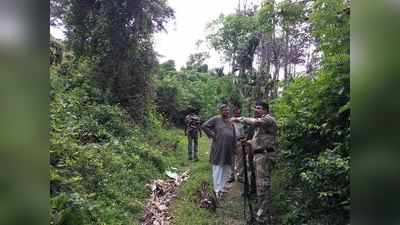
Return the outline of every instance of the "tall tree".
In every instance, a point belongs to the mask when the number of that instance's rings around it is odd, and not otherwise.
[[[301,1],[285,0],[278,5],[279,8],[278,11],[279,24],[282,29],[283,53],[283,60],[282,64],[284,71],[284,79],[287,83],[287,81],[293,78],[295,71],[296,66],[301,63],[304,63],[305,52],[310,46],[311,37],[310,26],[307,15],[308,14],[307,5],[307,1]]]
[[[153,50],[152,41],[152,35],[156,32],[163,30],[166,22],[173,17],[173,10],[167,5],[166,0],[117,0],[113,1],[101,0],[52,0],[53,8],[59,10],[51,14],[62,20],[66,29],[67,43],[77,57],[86,57],[94,64],[93,80],[104,94],[106,101],[112,101],[117,102],[125,106],[136,121],[143,121],[150,93],[150,74],[156,63],[156,56]]]
[[[275,101],[273,107],[279,116],[278,119],[281,126],[280,146],[282,150],[282,165],[291,178],[285,181],[284,189],[289,190],[279,197],[282,201],[276,204],[283,204],[286,209],[283,224],[331,224],[336,225],[349,224],[350,194],[349,178],[350,174],[349,160],[350,156],[350,61],[350,28],[349,24],[350,14],[350,2],[345,0],[315,0],[310,2],[310,21],[312,29],[312,35],[316,42],[315,45],[321,56],[320,66],[313,77],[306,76],[295,78],[284,90],[282,96]],[[295,205],[302,204],[301,210]],[[284,203],[290,198],[289,204]]]
[[[256,53],[259,61],[258,71],[257,75],[255,92],[254,94],[255,98],[270,99],[270,91],[274,84],[270,73],[272,60],[272,53],[273,47],[272,43],[274,35],[276,23],[274,8],[274,0],[269,0],[263,2],[261,6],[256,15],[257,21],[257,26],[258,34],[260,38],[260,44],[257,49]]]
[[[213,22],[211,28],[212,29],[208,39],[213,47],[219,52],[223,52],[227,60],[231,65],[231,73],[234,74],[234,82],[236,85],[236,89],[239,93],[241,99],[246,99],[249,103],[252,97],[254,81],[254,76],[255,72],[253,68],[254,57],[256,49],[259,44],[259,39],[256,32],[256,20],[254,15],[256,9],[249,9],[245,11],[239,11],[234,14],[225,16],[221,15],[218,19]]]
[[[195,70],[199,72],[208,72],[208,66],[209,65],[205,64],[205,60],[206,60],[210,57],[208,52],[199,52],[197,53],[192,54],[189,56],[189,60],[186,63],[186,69],[191,70]]]

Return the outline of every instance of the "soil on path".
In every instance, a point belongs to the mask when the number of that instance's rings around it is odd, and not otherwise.
[[[228,189],[228,193],[224,193],[223,199],[219,201],[219,206],[217,209],[217,216],[227,225],[245,225],[246,221],[244,217],[244,201],[242,196],[241,198],[241,188],[244,185],[236,181],[232,183],[227,183],[225,187]],[[248,216],[248,208],[246,208],[246,216]]]

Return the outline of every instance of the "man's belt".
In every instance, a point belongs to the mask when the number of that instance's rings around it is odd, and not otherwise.
[[[265,149],[258,149],[254,150],[254,154],[260,154],[268,152],[272,152],[276,151],[272,148],[267,148]]]
[[[266,150],[264,149],[256,149],[255,151],[254,149],[254,154],[261,154],[266,152]]]

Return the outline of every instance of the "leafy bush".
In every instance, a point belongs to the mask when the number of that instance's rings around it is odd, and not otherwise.
[[[300,77],[293,81],[285,90],[282,97],[278,98],[273,105],[274,112],[277,116],[280,129],[280,146],[282,155],[278,174],[283,172],[284,176],[275,175],[280,190],[286,190],[277,193],[275,201],[276,207],[282,210],[282,224],[345,224],[349,222],[349,208],[350,200],[349,177],[350,169],[349,165],[350,141],[349,96],[343,88],[343,81],[338,74],[336,77],[322,71],[315,80],[308,77]]]
[[[107,104],[90,83],[88,78],[91,65],[85,60],[73,62],[65,62],[60,65],[51,67],[50,81],[51,83],[50,100],[50,180],[51,224],[135,224],[143,209],[144,200],[148,197],[149,193],[145,186],[150,180],[162,176],[164,170],[173,163],[177,163],[176,154],[167,149],[177,149],[178,138],[175,134],[170,134],[161,127],[160,117],[149,109],[145,128],[135,125],[127,112],[118,105]]]
[[[284,191],[277,192],[275,203],[281,214],[282,224],[325,224],[336,225],[349,224],[350,196],[349,178],[350,174],[350,69],[350,2],[342,0],[315,0],[312,4],[312,10],[310,16],[312,27],[312,34],[316,41],[316,46],[322,54],[321,68],[317,72],[315,77],[299,77],[285,87],[282,96],[275,101],[273,107],[278,118],[280,129],[280,143],[282,155],[279,171],[275,174],[277,183],[274,187]],[[277,176],[284,173],[284,176]]]

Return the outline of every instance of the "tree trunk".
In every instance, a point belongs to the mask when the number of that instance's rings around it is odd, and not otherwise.
[[[266,71],[267,65],[267,57],[266,44],[265,35],[263,34],[260,35],[259,55],[260,64],[259,65],[259,71],[256,76],[256,84],[254,92],[256,92],[254,94],[256,98],[262,98],[264,94],[262,90],[262,86],[266,85],[265,84],[267,73],[269,71]]]
[[[285,44],[284,57],[284,82],[287,83],[289,79],[290,75],[290,70],[289,59],[290,55],[289,48],[289,35],[287,31],[286,31],[284,35]]]
[[[277,97],[278,95],[278,87],[279,73],[280,67],[279,63],[275,63],[274,66],[274,71],[273,82],[272,93],[272,97],[273,99]]]

